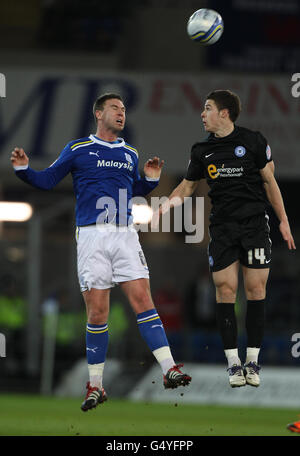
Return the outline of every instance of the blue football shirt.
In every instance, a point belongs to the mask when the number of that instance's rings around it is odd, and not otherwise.
[[[51,189],[61,181],[70,172],[73,179],[73,186],[76,199],[76,226],[82,226],[100,222],[110,222],[122,225],[132,222],[130,201],[135,196],[145,196],[158,185],[159,179],[141,178],[138,169],[138,153],[136,149],[125,142],[122,137],[113,142],[104,141],[94,135],[72,141],[67,144],[55,162],[47,168],[41,171],[36,171],[29,167],[15,167],[16,176],[35,187],[46,190]]]

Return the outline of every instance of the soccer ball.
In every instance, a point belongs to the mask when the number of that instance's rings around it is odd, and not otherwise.
[[[210,45],[216,43],[222,35],[224,27],[223,20],[220,14],[215,11],[211,9],[207,9],[203,8],[196,11],[193,14],[189,19],[187,25],[187,32],[190,38],[194,41],[199,42],[204,45]]]

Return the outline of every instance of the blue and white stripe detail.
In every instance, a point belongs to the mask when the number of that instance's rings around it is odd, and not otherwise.
[[[86,331],[92,334],[101,334],[108,331],[108,325],[95,325],[87,324],[86,329]]]
[[[151,314],[144,317],[140,318],[137,319],[137,323],[140,324],[146,323],[152,321],[159,319],[160,319],[158,313],[152,310],[146,312],[150,313]],[[139,315],[143,315],[147,313],[145,312],[141,314]]]
[[[88,141],[81,141],[76,143],[71,146],[70,147],[72,151],[74,151],[81,147],[91,146],[90,145],[95,141],[91,140],[86,140]]]
[[[223,22],[218,17],[208,31],[199,31],[189,37],[194,41],[198,41],[202,43],[209,44],[210,41],[214,38],[217,33],[222,33],[223,29]]]

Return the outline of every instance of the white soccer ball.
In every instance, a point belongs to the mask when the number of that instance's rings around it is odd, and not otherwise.
[[[190,38],[194,41],[199,42],[204,45],[210,45],[216,43],[222,35],[224,27],[223,19],[219,13],[211,9],[207,9],[203,8],[196,11],[193,14],[189,19],[187,25],[187,32]]]

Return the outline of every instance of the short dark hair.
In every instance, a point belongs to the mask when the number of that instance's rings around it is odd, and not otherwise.
[[[105,102],[110,99],[118,99],[123,102],[123,101],[122,97],[118,94],[110,92],[111,93],[105,93],[97,97],[96,101],[94,103],[93,108],[93,112],[95,120],[97,121],[96,116],[95,114],[97,110],[103,110]]]
[[[239,115],[241,111],[241,101],[237,94],[229,90],[223,90],[215,90],[207,95],[206,99],[210,99],[214,101],[218,109],[218,110],[227,109],[229,113],[229,117],[232,122],[235,122]]]

